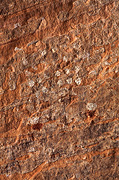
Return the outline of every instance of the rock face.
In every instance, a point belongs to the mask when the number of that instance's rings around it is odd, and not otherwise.
[[[26,0],[22,1],[18,0],[1,0],[0,3],[0,143],[0,180],[66,180],[119,180],[119,0],[113,0]]]

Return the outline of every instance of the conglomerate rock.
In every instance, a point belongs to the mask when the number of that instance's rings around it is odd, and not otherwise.
[[[1,0],[0,3],[0,143],[0,180],[66,180],[119,180],[119,1],[117,0],[14,0]]]

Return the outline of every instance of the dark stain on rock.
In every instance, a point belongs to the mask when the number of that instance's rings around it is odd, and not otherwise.
[[[58,54],[56,52],[52,54],[53,59],[56,60],[58,59]]]
[[[61,120],[61,122],[65,124],[66,125],[68,125],[66,116],[63,116]]]
[[[34,137],[33,133],[29,135],[30,140],[33,141],[34,141]]]
[[[90,126],[93,126],[94,125],[94,121],[92,120],[90,124]]]
[[[49,107],[50,105],[51,104],[47,101],[45,102],[43,102],[41,106],[41,110],[42,110]]]
[[[90,117],[91,118],[93,118],[95,115],[95,111],[89,111],[88,114]]]
[[[111,129],[111,128],[108,123],[102,124],[94,124],[94,122],[92,122],[89,127],[85,128],[85,130],[83,132],[82,139],[91,139],[96,138],[100,136],[106,132],[110,131]]]
[[[36,130],[40,131],[41,128],[42,130],[43,124],[41,123],[36,123],[38,124],[34,124],[32,127],[33,130]]]
[[[51,157],[51,159],[55,159],[55,154],[52,154]]]
[[[69,60],[66,64],[67,67],[70,63],[70,62]]]
[[[58,152],[54,152],[56,153],[51,154],[51,159],[54,160],[55,160],[55,159],[60,157],[60,153]]]

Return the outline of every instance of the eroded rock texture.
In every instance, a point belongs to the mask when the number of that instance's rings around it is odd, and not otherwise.
[[[113,0],[22,0],[1,0],[0,3],[0,139],[1,143],[0,150],[0,180],[5,180],[9,179],[14,180],[112,180],[119,180],[119,78],[119,0]]]

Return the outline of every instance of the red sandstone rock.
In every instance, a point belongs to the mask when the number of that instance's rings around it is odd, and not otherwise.
[[[119,178],[119,89],[119,1],[117,0],[55,0],[28,0],[21,1],[19,0],[1,0],[0,3],[0,143],[0,180],[5,180],[9,179],[14,180],[74,180],[118,180]]]

